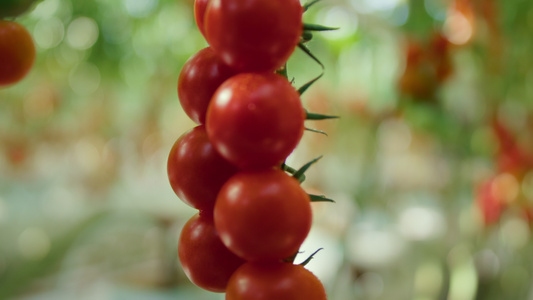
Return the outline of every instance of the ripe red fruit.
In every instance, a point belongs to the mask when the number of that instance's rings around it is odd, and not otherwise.
[[[241,266],[232,276],[228,284],[226,292],[226,300],[327,300],[326,292],[322,284],[316,276],[302,266],[279,262],[277,263],[247,263]]]
[[[303,30],[302,16],[304,12],[299,0],[211,0],[205,13],[204,26],[206,38],[208,42],[223,61],[237,70],[245,72],[252,71],[256,72],[265,71],[273,71],[279,68],[286,62],[298,43]]]
[[[167,170],[170,183],[174,191],[180,199],[189,205],[197,209],[209,211],[213,209],[217,194],[220,189],[227,179],[237,172],[237,168],[221,157],[211,144],[205,131],[205,127],[200,125],[182,135],[175,143],[170,152],[167,164]]]
[[[36,51],[31,35],[22,25],[14,22],[0,20],[0,87],[10,85],[18,82],[26,76],[32,67],[35,59]]]
[[[221,241],[215,229],[212,218],[212,214],[202,212],[192,217],[186,224],[182,230],[179,240],[178,247],[178,255],[183,269],[189,279],[198,286],[209,291],[216,292],[224,292],[230,278],[236,269],[244,263],[244,260],[238,257],[226,248]]]
[[[205,13],[207,6],[210,1],[211,0],[195,0],[194,5],[194,14],[196,23],[198,28],[205,38],[204,20]]]
[[[214,209],[215,226],[224,244],[236,254],[249,261],[270,260],[282,260],[296,253],[308,234],[312,224],[312,213],[309,197],[301,187],[298,181],[281,170],[262,170],[256,171],[240,172],[230,178],[220,191]]]
[[[279,166],[294,149],[303,135],[304,128],[305,112],[302,106],[299,95],[285,77],[272,73],[241,73],[224,82],[215,93],[208,108],[206,123],[207,131],[210,139],[221,155],[234,164],[243,169],[255,169]]]
[[[203,124],[205,120],[207,109],[211,99],[217,88],[226,80],[237,73],[219,60],[211,48],[208,47],[201,50],[190,58],[185,64],[182,69],[178,81],[178,94],[181,105],[185,112],[192,120],[198,124]]]

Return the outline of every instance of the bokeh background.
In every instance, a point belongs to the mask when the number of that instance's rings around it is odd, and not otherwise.
[[[302,96],[303,105],[313,112],[338,115],[341,119],[309,122],[307,126],[328,132],[328,136],[309,132],[287,162],[295,168],[318,156],[325,156],[307,172],[306,190],[333,198],[337,203],[314,203],[314,226],[296,262],[303,261],[307,255],[323,247],[308,266],[323,282],[331,300],[533,299],[533,243],[531,239],[533,209],[533,2],[526,0],[322,0],[305,13],[304,21],[342,28],[338,31],[317,33],[308,46],[326,66],[325,75]],[[175,87],[179,72],[187,58],[207,45],[194,24],[192,0],[41,0],[16,20],[32,32],[38,51],[36,64],[29,76],[17,85],[0,90],[0,299],[223,299],[223,295],[204,292],[188,282],[175,256],[180,227],[196,212],[177,199],[166,178],[166,160],[172,144],[183,132],[195,126],[180,108]],[[287,66],[298,87],[321,73],[321,67],[297,50]]]

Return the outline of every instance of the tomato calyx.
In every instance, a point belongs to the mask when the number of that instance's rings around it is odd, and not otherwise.
[[[326,202],[335,203],[335,200],[328,198],[324,195],[320,195],[308,194],[309,197],[311,202]]]
[[[317,249],[315,252],[314,252],[305,260],[301,263],[298,265],[305,266],[313,259],[316,254],[322,250],[324,249],[322,248]]]
[[[338,119],[340,118],[339,116],[323,115],[325,114],[311,113],[306,111],[306,120],[319,120],[334,119]]]
[[[302,6],[303,7],[303,11],[305,12],[313,5],[320,1],[321,0],[314,0],[312,1],[307,3]]]

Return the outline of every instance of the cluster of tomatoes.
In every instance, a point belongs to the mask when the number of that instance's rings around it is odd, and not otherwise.
[[[182,68],[178,81],[178,95],[185,113],[199,125],[181,136],[175,143],[169,154],[167,168],[170,184],[179,198],[200,211],[184,225],[179,239],[178,254],[183,270],[191,281],[200,287],[213,292],[224,292],[229,300],[282,299],[326,299],[325,289],[318,278],[301,265],[294,264],[293,260],[310,230],[312,221],[311,198],[300,186],[301,173],[283,164],[302,138],[307,114],[301,103],[300,94],[283,73],[287,60],[301,41],[304,28],[302,17],[305,9],[298,0],[195,0],[195,21],[209,45],[191,57]]]
[[[491,127],[498,144],[498,149],[496,159],[496,174],[488,178],[479,185],[476,192],[476,203],[485,225],[490,226],[499,222],[503,213],[507,210],[514,209],[522,212],[527,221],[533,225],[533,208],[526,196],[522,191],[521,185],[529,172],[533,171],[533,154],[521,145],[513,133],[495,116],[491,119]]]
[[[13,18],[25,12],[34,0],[3,0],[0,4],[0,88],[8,86],[16,83],[23,79],[29,72],[34,64],[36,53],[35,46],[31,35],[26,28],[17,22],[5,20],[4,18]]]
[[[406,65],[404,70],[399,79],[398,85],[401,93],[419,100],[431,101],[434,97],[435,93],[439,86],[449,78],[453,71],[450,52],[451,45],[447,38],[437,31],[432,36],[428,44],[424,45],[420,42],[414,39],[408,40],[405,59]]]

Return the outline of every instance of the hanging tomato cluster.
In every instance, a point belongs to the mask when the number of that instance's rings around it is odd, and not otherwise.
[[[175,143],[169,154],[167,168],[170,184],[179,198],[200,211],[185,224],[179,239],[178,255],[184,271],[190,280],[198,286],[213,292],[226,292],[226,299],[293,299],[326,299],[325,290],[319,279],[301,265],[293,264],[293,260],[310,230],[312,221],[311,201],[332,201],[326,197],[307,194],[299,184],[305,179],[304,173],[315,160],[296,170],[286,165],[285,160],[298,144],[305,130],[304,123],[306,119],[326,119],[335,117],[306,113],[299,96],[321,75],[297,90],[287,78],[286,62],[297,46],[322,66],[305,45],[312,35],[310,31],[333,30],[325,26],[303,24],[302,17],[305,10],[315,2],[302,6],[298,0],[195,0],[195,18],[198,27],[210,46],[193,55],[184,65],[178,78],[178,94],[182,107],[188,116],[199,125],[181,136]]]
[[[11,18],[16,17],[26,11],[33,2],[33,0],[3,0],[0,4],[0,88],[8,86],[16,83],[23,79],[29,72],[34,64],[36,53],[35,46],[31,35],[23,25],[13,21],[4,20],[4,18]]]
[[[496,155],[496,171],[494,175],[479,184],[476,193],[476,204],[485,225],[490,226],[499,223],[501,216],[506,210],[515,209],[521,211],[528,222],[533,225],[533,207],[522,190],[521,186],[528,173],[533,170],[533,154],[522,146],[515,135],[495,116],[493,116],[490,125],[498,143],[498,149]]]

